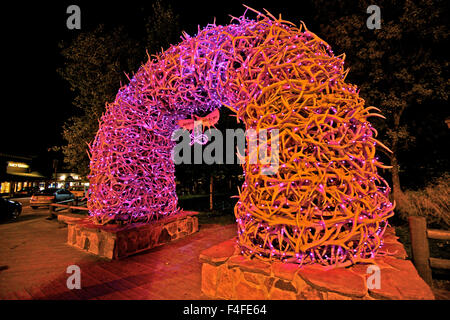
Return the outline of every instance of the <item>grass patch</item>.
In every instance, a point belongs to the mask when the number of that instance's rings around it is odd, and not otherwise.
[[[178,195],[178,199],[181,200],[197,199],[200,198],[209,198],[209,195],[197,194],[199,195]]]
[[[426,217],[427,221],[429,227],[440,229],[448,229],[450,226],[450,174],[444,174],[444,175],[434,180],[430,183],[422,190],[407,190],[404,192],[406,201],[398,209],[399,214],[405,221],[408,216],[421,216]]]
[[[199,224],[214,224],[225,225],[232,224],[236,222],[234,214],[231,212],[227,214],[222,213],[224,212],[216,211],[211,212],[209,211],[200,211],[198,215]]]
[[[448,248],[450,241],[446,241],[440,240],[429,239],[429,245],[430,257],[445,259],[450,259],[450,253]],[[408,223],[403,222],[403,223],[397,221],[396,225],[393,225],[396,231],[396,235],[400,238],[398,240],[403,244],[408,255],[407,260],[412,260],[412,253],[410,237],[409,228]],[[450,291],[450,271],[441,269],[432,269],[433,287],[443,290]]]

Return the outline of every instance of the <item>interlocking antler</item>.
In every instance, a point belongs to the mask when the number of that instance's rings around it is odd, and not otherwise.
[[[372,108],[366,108],[355,86],[345,83],[344,57],[334,55],[329,45],[302,26],[298,28],[269,14],[257,13],[257,19],[233,18],[234,23],[227,26],[208,25],[193,38],[185,34],[182,42],[149,60],[119,92],[114,102],[108,105],[95,140],[91,146],[90,196],[88,204],[93,220],[100,224],[121,220],[125,223],[151,220],[178,213],[173,163],[170,155],[175,143],[169,138],[181,122],[189,126],[192,121],[182,122],[191,115],[216,110],[223,105],[233,110],[248,129],[265,130],[277,129],[280,148],[278,171],[272,177],[261,173],[265,165],[248,161],[243,165],[245,181],[239,192],[239,200],[235,208],[241,253],[265,259],[279,259],[303,264],[316,262],[326,265],[352,263],[372,258],[381,246],[387,220],[393,213],[393,206],[389,200],[389,185],[377,174],[377,168],[385,168],[375,156],[376,144],[383,146],[375,139],[376,131],[368,121]],[[216,113],[212,114],[204,123],[213,125]]]

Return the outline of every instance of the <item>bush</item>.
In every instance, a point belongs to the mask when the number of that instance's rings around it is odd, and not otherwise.
[[[407,202],[400,212],[403,217],[405,211],[409,215],[422,216],[426,217],[428,224],[436,224],[443,228],[448,229],[450,226],[450,208],[449,204],[450,194],[450,174],[447,173],[442,176],[434,180],[425,187],[425,189],[416,191],[410,190],[405,191],[405,195]]]

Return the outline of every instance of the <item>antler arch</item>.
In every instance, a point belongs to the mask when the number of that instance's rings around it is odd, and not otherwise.
[[[170,155],[175,143],[170,139],[179,121],[199,112],[212,111],[224,105],[233,110],[249,129],[279,129],[280,165],[277,174],[270,176],[262,174],[263,164],[243,164],[245,178],[235,210],[238,226],[238,237],[242,253],[265,259],[275,258],[300,263],[332,264],[361,261],[373,257],[382,244],[382,237],[389,217],[393,214],[393,206],[388,200],[389,186],[377,173],[377,167],[384,167],[375,157],[376,131],[367,120],[373,109],[365,107],[356,87],[345,83],[344,57],[336,57],[328,44],[304,27],[297,28],[290,23],[259,12],[255,21],[244,16],[233,19],[232,24],[225,26],[208,25],[193,38],[185,34],[181,43],[171,47],[142,66],[126,86],[121,88],[101,119],[98,133],[90,148],[91,154],[90,195],[88,206],[93,219],[101,224],[119,220],[125,222],[149,221],[178,213],[175,188],[174,165]]]

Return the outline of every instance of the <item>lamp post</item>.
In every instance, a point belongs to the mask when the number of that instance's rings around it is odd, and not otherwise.
[[[45,219],[50,220],[52,220],[56,218],[57,217],[54,212],[55,212],[55,207],[54,207],[51,205],[49,205],[49,216]],[[54,175],[55,187],[56,189],[57,181],[57,170],[58,160],[54,158],[53,163]]]
[[[58,160],[56,159],[53,160],[54,177],[55,185],[55,189],[57,186],[57,170]]]

